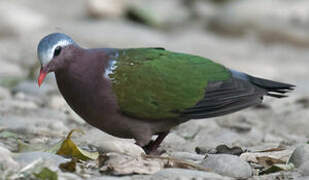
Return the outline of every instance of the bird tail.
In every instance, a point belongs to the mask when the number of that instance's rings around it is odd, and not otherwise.
[[[267,90],[267,95],[272,97],[279,98],[287,97],[286,93],[291,91],[294,90],[295,85],[279,82],[274,81],[261,78],[255,77],[248,75],[249,77],[250,82],[263,89]]]

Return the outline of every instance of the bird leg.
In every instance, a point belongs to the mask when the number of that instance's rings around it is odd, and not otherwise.
[[[161,132],[163,133],[159,133],[157,138],[153,141],[150,141],[147,145],[143,146],[143,148],[147,155],[148,154],[157,154],[157,149],[160,145],[161,143],[168,134],[170,132]]]

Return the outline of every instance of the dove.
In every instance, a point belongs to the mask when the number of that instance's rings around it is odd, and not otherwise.
[[[143,147],[146,153],[155,152],[172,128],[189,120],[202,119],[207,123],[207,119],[228,114],[260,104],[265,96],[280,98],[286,97],[286,93],[294,89],[294,85],[256,77],[245,73],[230,69],[209,59],[199,56],[169,51],[163,48],[129,48],[125,49],[115,48],[98,48],[90,49],[81,47],[68,35],[60,33],[53,33],[44,37],[39,43],[37,53],[41,67],[38,81],[39,87],[48,73],[54,72],[59,90],[70,107],[89,124],[107,133],[117,137],[135,139],[137,145]],[[152,140],[153,135],[157,135],[156,139]]]

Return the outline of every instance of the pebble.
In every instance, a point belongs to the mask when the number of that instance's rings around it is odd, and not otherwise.
[[[36,12],[33,8],[31,9],[11,1],[1,1],[0,4],[0,18],[1,16],[0,22],[1,26],[0,31],[0,36],[17,35],[25,35],[25,33],[29,32],[34,31],[39,28],[44,26],[47,22],[44,16]]]
[[[1,58],[0,61],[0,84],[1,86],[10,87],[12,86],[22,78],[26,75],[25,70],[24,70],[18,65],[10,62],[4,61]],[[1,18],[1,14],[0,16]]]
[[[240,147],[247,146],[251,146],[260,142],[262,142],[263,138],[263,134],[260,130],[256,128],[252,128],[249,132],[241,133],[239,133],[233,130],[225,128],[221,128],[217,127],[213,129],[207,128],[205,128],[200,131],[199,132],[194,139],[199,148],[207,150],[214,149],[218,146],[223,144],[229,146],[229,147],[240,146]]]
[[[178,159],[187,160],[189,160],[198,162],[203,160],[204,158],[204,156],[202,155],[197,154],[188,152],[172,152],[171,151],[170,156]]]
[[[62,96],[58,95],[55,95],[51,97],[50,98],[49,104],[48,104],[50,108],[57,110],[67,111],[68,109],[68,105]]]
[[[177,150],[178,151],[189,151],[193,152],[194,146],[193,144],[187,141],[183,138],[175,133],[176,132],[173,132],[169,133],[167,137],[166,137],[162,143],[162,148],[166,150],[171,149],[173,149],[173,151]]]
[[[134,19],[140,19],[144,23],[151,26],[162,28],[168,28],[176,25],[180,25],[186,23],[190,19],[190,15],[191,15],[187,8],[185,7],[181,1],[177,0],[168,0],[170,1],[162,0],[157,0],[155,1],[130,1],[131,3],[130,14],[135,17],[137,18]],[[173,11],[170,10],[173,9]]]
[[[212,22],[210,23],[213,29],[217,32],[222,31],[224,34],[229,33],[235,35],[240,35],[253,32],[264,41],[269,42],[286,42],[298,46],[309,46],[309,37],[307,31],[309,14],[307,13],[309,9],[309,4],[307,0],[291,1],[274,0],[270,1],[266,0],[248,0],[246,1],[234,1],[226,5],[221,10],[217,11],[217,15],[213,16]]]
[[[17,162],[12,158],[12,154],[9,150],[5,148],[0,146],[0,167],[1,165],[0,171],[0,173],[2,168],[5,169],[16,170],[20,167],[18,163],[19,162]]]
[[[202,179],[221,180],[229,180],[233,178],[226,177],[216,174],[212,172],[207,172],[194,170],[182,169],[175,168],[171,168],[169,169],[164,169],[152,175],[150,179],[163,180],[177,180],[196,179]]]
[[[307,161],[302,164],[299,168],[300,171],[302,175],[307,176],[309,176],[309,161],[307,158]]]
[[[0,100],[6,99],[10,99],[11,97],[11,95],[8,89],[0,86]]]
[[[126,1],[124,0],[103,0],[105,1],[97,0],[87,0],[87,6],[86,12],[87,10],[87,15],[93,18],[104,18],[119,17],[123,16],[126,10],[127,6]]]
[[[231,177],[236,178],[248,178],[252,176],[252,170],[249,164],[248,163],[237,156],[234,155],[222,154],[215,155],[209,154],[201,164],[202,166],[222,175]]]
[[[70,160],[58,155],[46,152],[26,152],[24,153],[18,153],[18,154],[15,158],[16,161],[22,165],[20,166],[25,166],[37,160],[41,159],[45,162],[46,161],[51,165],[53,169],[57,169],[60,164],[63,163],[70,161]]]
[[[296,168],[297,166],[297,168],[301,166],[306,163],[308,164],[309,160],[309,144],[300,144],[302,145],[298,145],[292,154],[289,160],[289,162],[293,163]]]
[[[145,154],[144,150],[139,146],[133,143],[125,141],[113,140],[109,140],[111,141],[105,141],[100,143],[100,151],[105,152],[103,153],[114,152],[124,154],[132,156],[137,157],[141,156],[141,154]]]
[[[46,83],[44,86],[39,87],[37,83],[38,82],[28,80],[18,83],[12,90],[12,92],[15,94],[19,92],[21,92],[28,95],[37,96],[45,96],[50,93],[56,91],[55,87]]]
[[[103,176],[99,177],[90,178],[93,180],[132,180],[132,178],[123,176],[124,177],[120,177],[116,176],[118,177],[112,176]]]
[[[309,179],[305,177],[303,178],[299,176],[301,176],[298,172],[294,171],[279,171],[281,172],[277,172],[269,174],[257,176],[252,176],[254,177],[249,178],[249,180],[281,180],[285,179],[294,180],[294,179],[297,180],[307,180]]]
[[[12,112],[23,111],[37,109],[38,107],[35,103],[30,101],[12,100],[4,100],[0,101],[0,112]]]
[[[79,176],[75,174],[67,172],[57,172],[58,178],[58,180],[82,180],[85,178],[82,178]]]

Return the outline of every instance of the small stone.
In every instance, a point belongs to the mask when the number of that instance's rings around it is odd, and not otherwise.
[[[292,154],[289,160],[289,162],[294,164],[297,168],[299,167],[306,162],[309,162],[309,144],[304,144],[297,146],[293,153]]]
[[[28,95],[37,96],[43,96],[51,92],[55,91],[55,88],[52,86],[46,83],[44,86],[39,87],[35,81],[31,81],[27,80],[28,81],[23,81],[17,84],[12,90],[13,93],[15,94],[19,92],[22,92]]]
[[[11,98],[11,94],[10,94],[9,90],[0,86],[0,100],[7,99]]]
[[[39,106],[41,106],[45,104],[44,102],[44,98],[40,98],[39,96],[26,95],[26,94],[22,92],[17,92],[19,93],[14,94],[14,100],[18,100],[26,102],[32,102]]]
[[[205,156],[197,154],[188,152],[173,152],[169,155],[172,157],[179,159],[187,160],[196,161],[201,161],[205,158],[203,157]]]
[[[236,178],[248,178],[253,175],[252,174],[252,170],[249,164],[248,163],[237,156],[233,155],[223,154],[213,155],[209,154],[206,158],[201,164],[203,167],[208,168],[217,173],[223,175]]]
[[[180,169],[176,168],[173,168],[169,169],[163,169],[156,173],[151,176],[151,179],[161,180],[165,180],[167,179],[171,180],[190,179],[202,179],[221,180],[228,180],[233,178],[231,178],[225,177],[214,173],[212,172],[207,172],[194,170]]]
[[[111,140],[109,141],[105,141],[100,143],[100,145],[99,150],[105,153],[112,152],[114,152],[128,155],[132,156],[137,157],[141,156],[141,154],[145,154],[144,150],[139,146],[136,145],[136,144],[122,140],[122,141],[115,140]]]
[[[0,171],[1,169],[2,168],[8,170],[17,170],[19,168],[19,164],[12,158],[12,154],[9,150],[5,148],[0,146]]]
[[[164,140],[162,144],[161,148],[165,150],[173,149],[173,151],[177,150],[178,151],[192,151],[192,149],[194,149],[192,145],[183,138],[180,136],[173,132],[171,133],[169,133],[167,137]]]
[[[284,42],[299,46],[304,46],[308,47],[309,43],[309,37],[307,32],[306,34],[308,23],[308,0],[289,1],[273,0],[272,1],[266,0],[248,0],[246,1],[231,1],[231,3],[226,4],[223,9],[217,11],[217,15],[212,16],[212,19],[209,27],[217,32],[228,33],[232,35],[241,35],[249,33],[254,34],[255,32],[257,36],[268,43]]]
[[[26,75],[25,70],[24,70],[19,66],[16,64],[8,62],[5,60],[0,59],[0,85],[6,87],[14,87],[15,84]],[[0,16],[1,18],[1,14]]]
[[[60,132],[68,132],[70,131],[63,121],[56,121],[52,123],[48,123],[47,125],[47,129],[48,128],[53,131],[57,131],[58,130]]]
[[[295,171],[279,171],[281,172],[269,173],[271,174],[261,175],[253,176],[253,177],[249,179],[252,180],[282,180],[284,179],[295,180],[293,179],[298,180],[308,180],[308,178],[304,177],[305,178],[299,177],[302,175]]]
[[[68,106],[66,102],[63,97],[62,97],[58,95],[54,95],[56,96],[52,96],[49,102],[49,106],[54,109],[58,110],[62,110],[66,109],[67,111]]]
[[[302,175],[307,176],[309,176],[309,160],[305,162],[299,167],[299,169]]]
[[[114,177],[116,176],[103,176],[99,177],[93,177],[90,179],[95,180],[131,180],[133,179],[127,176],[120,177],[118,176]],[[141,178],[140,180],[142,180]]]
[[[124,15],[126,8],[126,1],[122,0],[103,0],[105,1],[99,0],[87,0],[87,12],[88,16],[95,18],[101,18],[116,17],[120,17]]]
[[[157,0],[155,1],[129,1],[131,2],[128,15],[128,18],[132,20],[146,24],[152,26],[162,28],[168,28],[173,26],[180,25],[186,23],[190,19],[190,15],[191,15],[189,11],[184,5],[182,1],[176,0],[168,0],[170,1],[162,0]],[[170,10],[173,9],[173,11]]]
[[[199,147],[199,146],[195,148],[196,153],[201,154],[207,154],[205,153],[214,154],[227,154],[238,155],[238,156],[244,152],[245,151],[241,148],[237,146],[229,147],[227,145],[221,144],[220,146],[219,144],[216,148],[212,149],[206,149],[206,147]]]
[[[23,111],[24,110],[29,110],[36,109],[39,107],[36,104],[30,101],[13,100],[3,100],[1,101],[0,102],[0,112],[13,112],[19,110]]]
[[[217,11],[218,10],[216,5],[210,2],[210,1],[199,0],[197,1],[187,1],[191,3],[191,7],[196,17],[197,16],[199,18],[205,20],[203,21],[208,21],[211,17],[215,15]]]
[[[0,31],[0,36],[17,35],[24,35],[41,27],[45,25],[46,21],[45,17],[35,11],[33,8],[31,9],[24,6],[20,5],[15,2],[9,1],[1,1],[0,4],[0,18],[1,16],[0,22],[1,26]]]
[[[83,180],[84,178],[79,177],[77,174],[65,172],[57,172],[58,178],[60,180]]]
[[[242,133],[234,132],[236,131],[230,129],[224,128],[215,127],[214,129],[205,128],[200,131],[199,132],[194,139],[197,143],[198,147],[202,149],[207,150],[213,149],[222,144],[224,144],[230,147],[239,146],[251,146],[257,143],[262,142],[263,138],[263,134],[261,130],[257,128],[253,128],[248,132]]]
[[[244,133],[249,132],[252,128],[252,124],[243,116],[237,116],[233,115],[225,118],[218,118],[217,122],[220,127],[227,128],[234,130],[239,133]]]
[[[52,165],[53,167],[52,169],[58,168],[61,163],[65,163],[71,160],[58,155],[46,152],[26,152],[24,153],[19,153],[15,158],[15,160],[21,164],[23,166],[25,166],[37,160],[41,159],[44,161],[48,161],[48,164]]]

